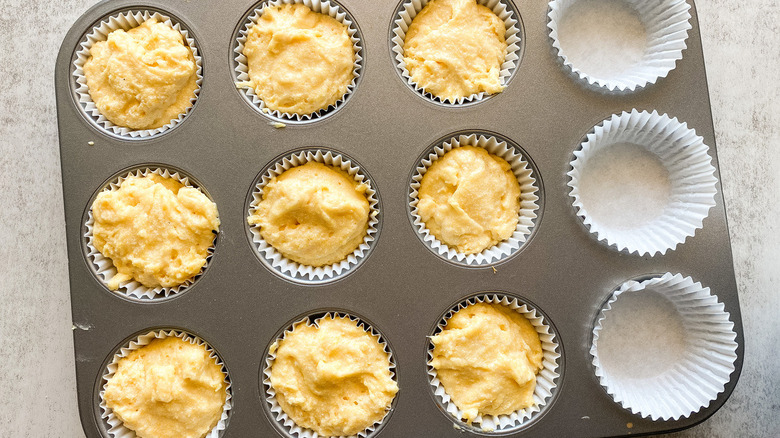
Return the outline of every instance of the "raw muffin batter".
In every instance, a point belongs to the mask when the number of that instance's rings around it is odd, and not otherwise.
[[[101,114],[116,125],[138,130],[155,129],[165,125],[186,111],[195,95],[197,75],[197,68],[191,49],[184,44],[182,34],[171,27],[152,18],[135,28],[126,31],[119,29],[110,33],[106,41],[96,42],[90,50],[90,57],[85,63],[83,69],[90,95]]]
[[[263,190],[263,199],[248,218],[249,225],[260,225],[260,236],[286,257],[301,264],[313,266],[324,266],[339,262],[344,259],[358,247],[367,233],[370,208],[366,195],[367,185],[358,183],[351,175],[337,168],[313,161],[290,169],[270,181]]]
[[[406,34],[404,42],[404,60],[413,82],[438,98],[453,100],[481,92],[492,94],[503,91],[499,75],[505,56],[507,45],[505,41],[506,27],[503,21],[488,8],[477,4],[475,0],[431,0],[413,20]]]
[[[276,394],[276,400],[285,412],[298,426],[313,430],[322,436],[348,436],[356,434],[382,420],[399,388],[391,376],[389,359],[378,339],[366,332],[353,321],[344,317],[335,319],[327,317],[319,320],[316,327],[302,323],[297,324],[293,331],[276,344],[276,358],[271,368],[270,379]]]
[[[483,147],[463,146],[450,151],[431,165],[422,179],[419,193],[418,212],[425,225],[436,238],[461,253],[467,254],[478,253],[510,237],[513,233],[519,220],[520,200],[520,186],[508,163],[500,157],[490,154]]]
[[[133,279],[150,288],[177,286],[198,274],[206,262],[206,258],[220,224],[216,205],[197,189],[184,186],[172,178],[166,178],[155,174],[140,177],[130,176],[115,190],[100,192],[92,206],[94,246],[104,256],[111,259],[118,272],[107,284],[111,290],[117,289],[121,283]]]
[[[449,319],[443,331],[431,338],[434,348],[431,363],[444,389],[458,408],[462,410],[464,419],[470,423],[479,415],[506,415],[534,404],[533,395],[536,385],[536,375],[542,368],[543,355],[538,334],[527,318],[521,314],[505,306],[498,304],[477,303],[460,310]]]
[[[286,113],[303,115],[310,114],[334,104],[347,92],[347,87],[352,81],[355,56],[351,39],[346,26],[330,16],[314,12],[302,4],[266,7],[257,22],[249,31],[243,52],[247,59],[249,84],[269,109]]]
[[[127,428],[134,430],[139,438],[202,438],[215,427],[221,416],[226,398],[225,376],[220,367],[204,347],[185,341],[177,337],[168,337],[154,340],[147,345],[131,352],[117,363],[118,367],[113,377],[107,382],[103,398],[108,406]]]

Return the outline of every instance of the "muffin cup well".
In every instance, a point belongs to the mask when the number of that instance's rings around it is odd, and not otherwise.
[[[507,415],[491,416],[478,416],[472,423],[479,423],[478,433],[490,432],[502,434],[516,431],[529,423],[539,416],[555,393],[560,379],[562,363],[562,350],[559,345],[557,334],[545,317],[533,307],[518,298],[500,293],[489,292],[470,297],[462,301],[448,311],[437,324],[432,336],[436,335],[444,330],[450,318],[457,312],[477,303],[486,303],[506,306],[527,318],[535,328],[540,338],[543,352],[543,367],[537,375],[534,397],[534,405]],[[435,400],[445,412],[449,414],[459,427],[470,429],[474,427],[463,422],[463,413],[450,398],[437,376],[437,372],[431,364],[434,345],[429,339],[427,354],[427,374]]]
[[[428,4],[430,0],[407,0],[401,5],[394,18],[391,33],[391,48],[395,64],[402,77],[409,87],[420,95],[437,103],[449,106],[460,106],[465,104],[479,102],[488,98],[493,95],[482,92],[455,99],[437,97],[430,93],[413,81],[404,61],[404,45],[406,34],[412,22],[419,12]],[[504,22],[506,28],[505,39],[507,46],[504,60],[499,73],[501,84],[505,87],[513,76],[519,63],[521,54],[521,33],[519,17],[509,2],[502,0],[476,0],[478,4],[488,7]]]
[[[275,273],[295,282],[307,284],[320,284],[340,279],[357,268],[373,247],[378,236],[380,212],[379,195],[370,178],[352,159],[333,151],[321,148],[311,148],[295,152],[275,161],[262,172],[255,181],[249,199],[247,216],[255,213],[257,207],[263,198],[263,189],[271,180],[290,169],[312,161],[338,168],[352,176],[356,181],[367,185],[366,195],[369,205],[368,229],[362,243],[342,261],[327,266],[317,267],[301,264],[285,257],[262,237],[259,225],[247,225],[253,247],[263,263]]]
[[[568,68],[583,81],[589,85],[609,91],[626,91],[631,92],[656,82],[659,78],[666,77],[670,71],[674,69],[677,61],[682,59],[682,51],[687,48],[686,41],[691,24],[689,22],[691,16],[689,12],[690,6],[685,0],[662,0],[650,2],[639,0],[621,0],[628,7],[635,12],[647,35],[647,42],[641,59],[634,65],[619,73],[608,75],[591,74],[573,63],[569,57],[574,55],[562,48],[559,36],[561,31],[562,22],[574,4],[589,0],[554,0],[549,3],[548,22],[549,33],[554,47],[563,63]],[[604,20],[588,27],[588,32],[599,32],[599,25],[604,26],[608,21]]]
[[[147,345],[155,339],[163,339],[169,337],[177,337],[192,344],[202,346],[210,353],[209,357],[213,359],[216,364],[221,367],[225,376],[226,390],[226,398],[220,420],[214,428],[207,434],[205,438],[218,438],[227,427],[227,422],[232,406],[232,388],[227,369],[219,356],[204,340],[196,336],[180,330],[172,329],[168,330],[154,330],[140,336],[121,347],[114,355],[104,371],[101,382],[101,388],[99,393],[101,417],[106,425],[109,435],[113,438],[136,438],[136,432],[126,427],[107,405],[104,399],[105,387],[109,381],[114,375],[118,367],[118,362],[132,352]]]
[[[116,291],[112,291],[123,295],[131,299],[147,301],[167,298],[185,291],[195,283],[206,270],[214,253],[217,235],[215,234],[204,265],[199,273],[178,286],[172,287],[164,287],[160,286],[153,288],[148,287],[135,280],[131,280],[121,283]],[[92,212],[92,205],[89,205],[85,225],[86,253],[89,263],[100,281],[105,284],[118,273],[111,259],[106,257],[95,247],[93,234],[94,218]],[[109,182],[101,191],[111,191],[118,190],[122,183],[130,176],[138,177],[156,174],[164,178],[173,178],[186,187],[196,188],[203,193],[200,188],[192,184],[187,176],[183,175],[176,171],[165,168],[149,167],[130,171]]]
[[[737,343],[734,327],[724,306],[710,290],[688,277],[667,273],[662,276],[642,281],[628,281],[615,291],[601,310],[592,333],[593,337],[590,352],[595,372],[601,384],[616,402],[633,413],[654,420],[678,420],[708,406],[724,389],[735,369]],[[639,332],[650,339],[647,343],[636,337]],[[675,342],[670,341],[674,337],[682,337]],[[648,317],[657,314],[657,318]]]
[[[417,164],[410,181],[408,204],[413,225],[425,245],[436,254],[445,259],[469,266],[485,266],[502,261],[515,253],[521,248],[536,225],[539,209],[540,189],[537,181],[538,177],[528,161],[517,148],[511,145],[506,141],[493,136],[478,134],[461,134],[452,137],[440,144],[434,146]],[[467,254],[461,253],[437,239],[426,226],[420,215],[417,207],[419,200],[418,194],[422,180],[431,165],[450,151],[461,146],[472,146],[482,148],[508,162],[520,186],[520,203],[519,220],[515,230],[510,238],[499,243],[476,254]]]
[[[717,177],[708,152],[710,148],[703,143],[703,138],[675,118],[671,119],[665,114],[641,112],[634,109],[629,113],[616,114],[595,127],[574,153],[575,158],[570,164],[572,168],[568,173],[571,198],[578,215],[597,238],[618,249],[641,255],[665,254],[667,250],[674,249],[703,225],[704,220],[715,203]],[[671,190],[665,207],[660,215],[629,228],[617,227],[601,223],[588,212],[588,200],[583,201],[579,183],[593,156],[596,152],[625,147],[625,145],[641,147],[657,158],[668,173]],[[619,215],[624,211],[615,211],[610,214]],[[611,183],[605,180],[602,185]]]
[[[143,139],[159,135],[177,126],[191,112],[200,93],[203,80],[202,58],[199,54],[195,40],[187,29],[183,28],[181,24],[173,19],[159,12],[144,10],[131,10],[107,17],[94,27],[86,35],[80,44],[73,63],[76,92],[78,98],[79,106],[94,124],[109,134],[129,139],[138,138]],[[155,18],[182,34],[184,43],[191,50],[196,66],[197,86],[191,99],[191,104],[186,111],[162,127],[146,130],[136,130],[116,125],[101,114],[90,95],[83,69],[84,64],[90,57],[90,49],[97,42],[107,40],[108,36],[112,31],[120,29],[127,31],[140,25],[151,18]]]
[[[374,337],[379,344],[383,346],[384,351],[387,355],[391,377],[397,384],[396,366],[394,357],[390,347],[383,336],[372,326],[360,318],[340,311],[328,311],[323,313],[315,313],[301,319],[287,327],[274,340],[265,359],[265,364],[262,371],[262,387],[268,407],[273,418],[284,432],[292,437],[301,438],[316,438],[320,436],[313,430],[298,426],[283,410],[276,399],[276,392],[273,387],[270,379],[272,367],[276,358],[276,347],[280,341],[284,340],[287,334],[291,333],[301,324],[312,326],[317,326],[318,322],[324,318],[335,319],[347,319],[353,322],[367,333]],[[365,438],[374,435],[373,432],[378,431],[389,417],[392,408],[390,408],[382,419],[359,433],[348,438]],[[393,405],[398,395],[396,394]]]
[[[315,121],[336,112],[340,109],[355,90],[363,69],[363,48],[360,34],[352,16],[341,6],[328,0],[263,0],[247,17],[238,33],[237,39],[234,43],[235,62],[234,77],[237,87],[242,90],[244,96],[258,111],[276,121],[282,123]],[[247,59],[243,52],[250,29],[255,25],[262,14],[265,7],[282,5],[284,4],[303,4],[314,12],[329,16],[346,26],[349,35],[352,42],[354,55],[353,77],[344,95],[332,105],[309,114],[303,115],[283,112],[269,109],[249,84],[250,79]]]

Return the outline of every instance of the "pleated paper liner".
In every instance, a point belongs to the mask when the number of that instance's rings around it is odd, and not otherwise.
[[[306,284],[322,284],[340,279],[357,269],[373,248],[379,233],[380,219],[380,205],[378,191],[366,172],[354,160],[339,153],[325,148],[307,148],[287,155],[273,162],[261,172],[253,183],[253,189],[247,201],[247,216],[255,213],[257,207],[263,198],[263,189],[274,177],[278,177],[287,170],[304,164],[311,161],[338,168],[352,176],[356,182],[368,185],[366,195],[369,205],[368,229],[361,244],[350,254],[341,261],[327,266],[317,267],[301,264],[285,257],[262,237],[259,225],[247,225],[251,242],[261,261],[274,273],[295,282]]]
[[[100,385],[99,399],[101,416],[111,438],[137,438],[136,432],[126,427],[107,405],[103,398],[106,384],[114,375],[118,368],[118,363],[122,358],[126,357],[133,351],[147,345],[154,340],[170,337],[177,337],[192,344],[201,346],[209,353],[209,357],[220,367],[225,376],[226,392],[226,398],[220,419],[215,427],[207,434],[204,438],[220,438],[227,426],[228,419],[233,405],[232,398],[232,388],[227,369],[222,360],[206,341],[185,331],[174,329],[154,330],[138,337],[121,347],[113,356],[103,373]]]
[[[458,408],[438,379],[437,372],[430,363],[432,359],[433,344],[429,339],[426,357],[428,379],[436,402],[444,412],[446,412],[457,427],[483,434],[488,433],[502,434],[520,431],[541,416],[556,394],[562,371],[562,349],[559,344],[558,336],[548,319],[531,305],[516,297],[498,292],[487,292],[472,296],[462,301],[449,310],[438,323],[431,336],[436,335],[444,329],[448,321],[455,313],[477,303],[487,303],[505,306],[516,311],[529,320],[536,330],[540,338],[543,355],[543,367],[536,376],[536,386],[533,396],[534,404],[527,408],[516,411],[508,415],[479,415],[472,423],[480,426],[469,425],[464,420],[463,411]]]
[[[175,19],[160,12],[138,9],[134,9],[112,15],[103,20],[88,33],[81,42],[73,63],[76,91],[80,107],[96,127],[111,135],[127,139],[144,139],[158,136],[174,128],[186,118],[192,110],[199,95],[203,80],[203,70],[202,61],[195,39],[187,29]],[[89,91],[83,69],[85,62],[89,59],[91,47],[97,42],[107,40],[108,36],[112,31],[121,29],[126,31],[139,26],[144,22],[155,17],[160,22],[164,23],[182,34],[184,43],[191,51],[196,64],[197,86],[191,99],[191,104],[186,111],[162,127],[146,130],[136,130],[116,125],[102,115],[90,96]]]
[[[164,287],[160,286],[153,288],[148,287],[133,279],[120,283],[119,288],[115,292],[134,300],[145,301],[158,300],[182,293],[196,283],[206,270],[214,253],[217,237],[215,232],[213,243],[208,250],[205,264],[197,275],[174,287]],[[86,256],[91,268],[103,285],[117,274],[117,270],[111,259],[104,256],[94,245],[93,231],[94,219],[92,212],[92,206],[90,203],[86,215],[86,221],[83,228],[86,247]],[[111,191],[118,190],[122,183],[130,176],[142,177],[151,174],[156,174],[164,178],[172,178],[186,187],[193,187],[203,192],[201,188],[191,182],[189,177],[172,168],[158,167],[142,167],[124,173],[110,181],[101,191]]]
[[[413,225],[425,245],[437,255],[452,262],[468,266],[486,266],[500,262],[512,256],[524,245],[537,223],[540,210],[539,202],[541,194],[541,187],[535,170],[520,150],[500,137],[473,133],[456,135],[441,143],[434,146],[416,165],[410,182],[408,203]],[[428,229],[419,214],[417,207],[419,201],[418,194],[422,180],[431,165],[448,152],[462,146],[472,146],[482,148],[508,162],[521,187],[519,220],[515,230],[511,237],[477,254],[464,254],[438,240]]]
[[[668,115],[635,110],[616,114],[595,127],[574,153],[568,184],[577,214],[597,239],[620,251],[651,256],[674,249],[701,228],[715,202],[717,180],[708,147],[698,135],[684,123]]]
[[[585,84],[609,92],[632,92],[657,82],[659,78],[666,77],[683,55],[690,26],[690,5],[684,0],[554,0],[549,3],[548,26],[553,46],[564,65]]]
[[[706,408],[724,389],[735,369],[737,343],[733,323],[722,302],[707,288],[690,278],[677,274],[667,274],[642,281],[627,281],[614,292],[601,310],[594,328],[590,352],[596,375],[600,383],[618,404],[635,414],[655,421],[678,420]]]
[[[318,438],[322,436],[310,429],[298,426],[283,410],[276,399],[276,393],[270,381],[271,369],[276,358],[275,348],[270,347],[267,353],[262,371],[262,391],[264,395],[273,420],[277,422],[278,429],[283,432],[286,436],[296,438]],[[348,319],[376,339],[378,343],[382,345],[387,356],[392,379],[397,383],[396,366],[395,360],[390,347],[381,333],[363,319],[345,312],[331,311],[313,313],[301,319],[287,327],[275,338],[272,344],[276,344],[285,338],[287,334],[292,333],[296,327],[302,324],[312,326],[316,326],[320,320],[327,318],[332,319]],[[382,419],[359,433],[345,438],[372,438],[378,434],[389,417],[398,395],[396,394],[391,407]]]
[[[453,100],[435,96],[418,85],[411,77],[404,60],[404,41],[410,25],[419,12],[428,4],[430,0],[407,0],[402,3],[394,18],[391,33],[391,49],[396,67],[406,84],[418,94],[434,102],[448,106],[460,106],[485,100],[493,95],[482,92]],[[501,84],[506,86],[514,74],[519,63],[521,54],[521,38],[522,34],[519,16],[511,3],[503,0],[477,0],[477,3],[490,9],[504,22],[506,30],[505,39],[507,46],[504,60],[499,73]]]
[[[342,6],[327,0],[263,0],[250,13],[243,23],[233,47],[235,66],[233,73],[237,85],[248,102],[261,113],[279,123],[285,124],[315,121],[333,114],[345,104],[355,90],[362,74],[364,63],[363,45],[360,33],[354,19]],[[354,56],[353,77],[344,95],[332,105],[309,114],[302,115],[269,109],[252,87],[248,85],[250,80],[246,57],[243,52],[250,29],[256,24],[266,7],[280,6],[284,4],[303,4],[314,12],[329,16],[345,25],[353,45]]]

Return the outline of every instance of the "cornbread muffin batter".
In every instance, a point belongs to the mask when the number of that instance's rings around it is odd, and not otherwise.
[[[439,98],[453,100],[482,92],[493,94],[503,90],[499,75],[505,56],[507,45],[505,41],[506,27],[503,21],[488,8],[477,4],[475,0],[431,0],[412,21],[404,39],[404,61],[413,81],[428,92]]]
[[[185,186],[173,179],[150,173],[146,176],[129,176],[118,189],[101,192],[92,205],[94,246],[104,256],[111,259],[118,272],[108,283],[110,290],[116,290],[122,282],[134,279],[148,288],[177,286],[198,274],[206,262],[206,258],[220,224],[216,205],[197,189]]]
[[[434,348],[430,364],[436,370],[438,379],[457,407],[462,410],[464,419],[470,423],[479,415],[506,415],[534,404],[533,395],[536,385],[536,375],[542,368],[543,355],[538,334],[528,319],[521,314],[505,306],[497,304],[477,303],[460,310],[449,319],[443,331],[431,338]]]
[[[117,362],[117,369],[113,377],[108,380],[103,397],[107,405],[126,427],[135,431],[139,438],[201,438],[213,429],[220,420],[226,398],[225,374],[203,346],[196,345],[176,337],[157,338],[147,345],[133,351]]]
[[[85,62],[83,69],[90,95],[101,114],[116,125],[138,130],[154,129],[166,125],[189,108],[197,86],[197,67],[191,50],[184,43],[181,33],[153,18],[128,31],[119,29],[110,33],[106,41],[96,42],[90,50],[90,58]]]
[[[356,434],[382,420],[399,388],[391,376],[389,359],[377,338],[366,332],[353,321],[345,317],[334,318],[326,317],[319,320],[316,327],[301,322],[274,346],[276,355],[270,373],[271,384],[276,392],[276,399],[283,410],[298,426],[313,430],[322,436],[348,436]]]
[[[263,199],[248,218],[249,225],[260,225],[260,236],[286,257],[303,265],[318,266],[329,265],[343,260],[359,246],[367,233],[370,208],[366,195],[367,186],[358,182],[343,170],[312,161],[303,165],[291,168],[269,182],[263,190]]]
[[[478,253],[510,237],[513,233],[519,220],[520,200],[520,186],[508,163],[500,157],[490,154],[483,147],[463,146],[451,150],[432,164],[423,176],[418,194],[418,212],[425,225],[436,238],[461,253],[467,254]]]
[[[352,81],[355,56],[351,39],[346,26],[330,16],[314,12],[303,4],[288,4],[265,8],[257,23],[249,30],[243,52],[247,59],[249,84],[269,109],[286,113],[303,115],[310,114],[334,104],[347,92],[347,87]]]

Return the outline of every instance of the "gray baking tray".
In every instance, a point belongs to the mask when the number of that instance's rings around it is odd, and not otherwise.
[[[96,400],[104,367],[117,348],[142,331],[160,327],[182,328],[203,338],[222,356],[231,377],[234,403],[224,437],[277,436],[267,413],[260,378],[265,351],[277,332],[304,314],[337,308],[364,318],[382,332],[394,350],[400,391],[381,437],[454,437],[463,435],[435,404],[426,373],[426,338],[448,307],[479,291],[503,291],[525,298],[542,310],[556,327],[563,354],[560,384],[546,412],[516,436],[611,436],[681,430],[705,420],[724,404],[737,382],[744,354],[743,333],[722,191],[719,184],[716,204],[695,236],[665,255],[644,257],[613,251],[591,237],[574,211],[566,182],[572,153],[592,127],[615,113],[634,108],[678,116],[705,139],[717,170],[718,164],[696,9],[683,58],[668,76],[634,94],[608,95],[583,87],[563,68],[552,49],[547,27],[547,1],[540,0],[512,2],[522,21],[522,60],[506,91],[477,105],[453,108],[429,102],[406,86],[397,72],[390,52],[390,28],[399,0],[340,0],[358,24],[363,40],[364,67],[358,89],[338,112],[317,122],[276,129],[242,97],[233,80],[233,38],[254,0],[225,0],[220,2],[111,0],[99,3],[78,19],[64,39],[56,65],[56,88],[79,405],[83,428],[88,437],[107,437]],[[634,415],[613,402],[594,375],[589,352],[592,326],[599,307],[623,281],[668,272],[690,276],[713,290],[734,323],[738,342],[736,369],[724,391],[707,407],[679,421],[653,421]],[[269,271],[258,259],[247,235],[245,203],[255,177],[272,159],[300,148],[318,146],[335,149],[357,160],[370,175],[381,196],[381,232],[372,253],[356,271],[339,281],[317,286],[294,284]],[[190,290],[163,301],[142,304],[108,291],[97,279],[85,256],[82,221],[96,191],[121,170],[156,162],[191,174],[217,203],[222,223],[215,253],[205,274]],[[410,173],[422,153],[440,139],[462,131],[485,131],[502,135],[522,147],[537,168],[543,184],[543,211],[530,241],[510,260],[488,268],[468,268],[444,261],[422,244],[408,218],[407,198]],[[150,140],[123,140],[102,132],[80,111],[73,88],[72,60],[81,37],[104,16],[129,9],[158,9],[184,23],[195,36],[203,59],[204,87],[192,113],[177,128]]]

